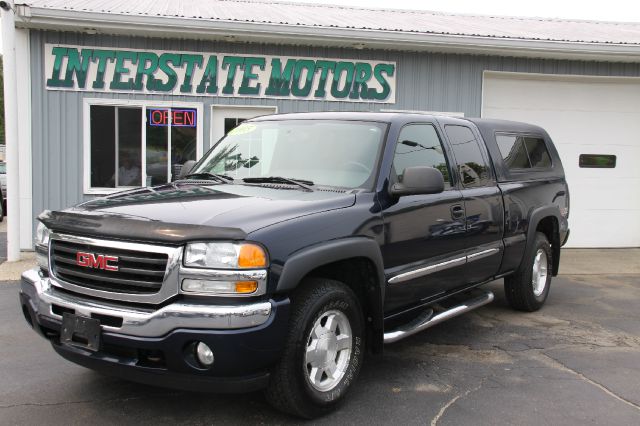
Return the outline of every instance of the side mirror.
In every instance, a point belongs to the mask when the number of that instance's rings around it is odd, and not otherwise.
[[[196,163],[196,161],[192,160],[188,160],[183,164],[177,179],[182,179],[191,172],[191,171]]]
[[[404,169],[402,182],[395,183],[391,188],[390,193],[395,196],[399,196],[425,194],[434,194],[444,192],[444,179],[442,174],[438,169],[424,166],[415,166]]]

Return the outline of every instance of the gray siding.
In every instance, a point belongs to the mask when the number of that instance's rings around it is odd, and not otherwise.
[[[61,209],[88,199],[83,193],[82,112],[83,98],[141,99],[203,102],[205,151],[209,146],[210,104],[235,105],[276,105],[279,112],[370,110],[389,109],[464,112],[466,116],[479,116],[481,107],[482,77],[483,70],[563,74],[614,76],[640,76],[640,64],[553,60],[432,53],[421,53],[290,46],[265,45],[186,40],[170,40],[57,32],[31,31],[31,45],[33,188],[33,216],[45,209]],[[55,43],[127,48],[216,52],[380,60],[397,61],[396,104],[388,104],[211,97],[111,94],[84,92],[47,91],[44,86],[44,57],[43,48],[45,43]]]

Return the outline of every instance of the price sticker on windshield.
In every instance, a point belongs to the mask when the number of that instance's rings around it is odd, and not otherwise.
[[[252,124],[246,123],[248,124],[242,123],[237,127],[228,132],[228,135],[232,135],[233,136],[247,134],[253,132],[256,128],[256,126]]]

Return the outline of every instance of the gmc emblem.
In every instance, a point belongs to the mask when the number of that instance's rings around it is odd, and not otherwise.
[[[96,268],[109,271],[118,271],[118,265],[117,267],[118,257],[105,255],[82,252],[77,252],[76,259],[76,265],[89,268]]]

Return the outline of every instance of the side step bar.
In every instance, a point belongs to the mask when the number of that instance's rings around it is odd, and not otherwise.
[[[385,344],[393,343],[403,339],[424,330],[442,322],[492,302],[494,298],[494,294],[489,291],[482,291],[482,294],[476,296],[464,302],[442,312],[435,314],[433,310],[429,309],[424,313],[414,320],[391,331],[385,332],[383,340]]]

